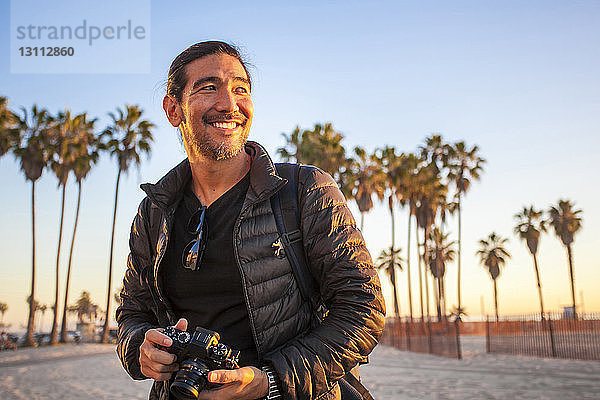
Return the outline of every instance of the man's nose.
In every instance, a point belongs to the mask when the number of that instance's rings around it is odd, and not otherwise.
[[[236,99],[235,94],[228,90],[221,90],[218,94],[217,102],[215,106],[216,110],[222,112],[233,112],[239,110]]]

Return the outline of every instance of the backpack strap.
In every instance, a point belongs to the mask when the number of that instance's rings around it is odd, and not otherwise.
[[[365,386],[351,373],[347,373],[343,378],[339,380],[343,400],[350,399],[375,400],[371,394]]]
[[[320,322],[327,312],[318,290],[314,277],[310,272],[304,250],[302,237],[297,192],[297,184],[299,180],[300,164],[275,163],[278,175],[289,180],[287,184],[270,198],[271,204],[281,243],[284,249],[285,254],[291,267],[303,299],[310,304],[312,312]],[[340,388],[344,394],[344,398],[355,399],[374,400],[366,387],[349,371],[340,381]]]
[[[318,310],[318,299],[321,296],[314,296],[318,292],[312,275],[309,270],[303,246],[302,235],[300,228],[300,218],[297,197],[297,185],[300,168],[300,164],[277,163],[276,168],[279,175],[287,179],[288,183],[279,191],[272,196],[270,200],[282,247],[291,266],[302,297],[304,301],[309,302],[313,310]]]

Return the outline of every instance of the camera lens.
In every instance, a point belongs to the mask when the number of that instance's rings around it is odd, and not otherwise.
[[[197,399],[200,391],[204,389],[208,382],[208,374],[209,370],[207,366],[197,359],[185,360],[181,365],[180,369],[176,374],[174,381],[171,385],[170,390],[173,395],[178,399]]]

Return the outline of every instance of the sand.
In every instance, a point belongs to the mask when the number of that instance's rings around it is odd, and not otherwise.
[[[362,379],[377,400],[400,399],[600,399],[600,362],[550,359],[505,355],[489,355],[484,352],[485,338],[463,337],[464,360],[458,360],[401,351],[387,346],[378,346],[372,354],[370,364],[361,368]],[[151,381],[132,381],[122,368],[114,350],[114,345],[83,344],[0,352],[0,400],[22,399],[146,399]]]
[[[371,364],[360,369],[364,382],[377,400],[402,399],[552,399],[560,400],[573,399],[600,399],[600,362],[539,358],[522,356],[491,354],[485,354],[485,337],[462,337],[464,360],[458,360],[422,354],[406,352],[387,347],[379,346],[374,351]]]

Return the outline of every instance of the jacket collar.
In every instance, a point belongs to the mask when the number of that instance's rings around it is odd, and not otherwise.
[[[246,197],[246,202],[253,202],[269,195],[281,187],[287,181],[276,174],[275,166],[264,147],[256,142],[248,141],[245,146],[245,151],[251,156],[250,183]],[[180,199],[186,186],[192,177],[189,160],[187,158],[171,170],[155,184],[146,183],[141,185],[141,189],[145,192],[153,203],[166,212],[174,210]]]

